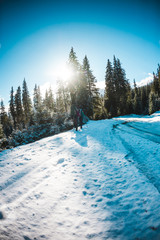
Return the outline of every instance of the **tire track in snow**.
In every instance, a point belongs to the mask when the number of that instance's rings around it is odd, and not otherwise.
[[[158,191],[160,194],[160,186],[159,184],[160,180],[160,176],[155,173],[154,170],[156,168],[152,168],[151,170],[151,165],[146,161],[145,160],[146,155],[141,157],[140,157],[138,153],[135,152],[133,146],[132,146],[127,142],[125,141],[123,137],[122,138],[118,132],[125,132],[125,130],[120,128],[118,123],[117,125],[116,125],[114,125],[114,131],[117,130],[115,134],[121,141],[123,145],[129,152],[129,154],[127,154],[125,158],[130,162],[134,164],[148,179],[154,186]],[[138,134],[138,137],[140,137],[144,138],[143,136],[139,136]],[[149,140],[151,139],[146,138],[144,139]],[[130,134],[134,134],[129,132],[128,132]],[[137,135],[136,133],[135,135]],[[158,182],[157,180],[158,178]]]
[[[125,123],[121,123],[123,124],[127,127],[132,130],[135,130],[131,133],[133,134],[140,137],[151,141],[159,144],[160,142],[160,135],[154,133],[154,134],[150,132],[146,131],[143,130],[138,128],[131,125],[127,122],[123,122]],[[122,131],[130,133],[129,131],[125,129],[124,131],[122,128],[120,128],[119,124],[117,124],[113,126],[117,127],[116,128]],[[141,134],[143,133],[144,135]]]

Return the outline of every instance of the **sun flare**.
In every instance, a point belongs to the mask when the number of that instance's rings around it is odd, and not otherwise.
[[[66,64],[61,65],[57,66],[55,73],[57,79],[59,79],[65,81],[69,80],[73,75],[73,70]]]

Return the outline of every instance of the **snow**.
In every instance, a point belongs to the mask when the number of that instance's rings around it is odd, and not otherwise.
[[[116,118],[108,120],[91,121],[77,132],[73,130],[40,140],[34,143],[18,147],[11,150],[6,150],[0,153],[0,209],[5,216],[5,219],[0,221],[0,239],[3,240],[41,240],[45,239],[49,240],[104,239],[139,239],[156,240],[160,239],[160,111],[150,116],[141,116],[133,115]]]

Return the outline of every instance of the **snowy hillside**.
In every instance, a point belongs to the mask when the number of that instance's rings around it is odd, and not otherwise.
[[[0,209],[5,215],[5,219],[0,221],[0,240],[41,240],[45,239],[50,240],[116,239],[125,240],[139,239],[156,240],[160,239],[160,111],[151,116],[139,117],[135,115],[112,119],[111,120],[91,121],[80,131],[73,130],[40,140],[34,143],[1,152],[0,155]]]

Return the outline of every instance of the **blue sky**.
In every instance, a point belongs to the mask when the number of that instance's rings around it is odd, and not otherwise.
[[[0,81],[1,85],[0,90],[0,97],[3,98],[6,105],[8,104],[10,90],[12,85],[16,91],[18,85],[22,86],[22,82],[25,77],[31,94],[35,83],[43,87],[47,82],[54,86],[57,80],[55,74],[56,70],[60,65],[68,60],[68,56],[71,48],[73,46],[79,60],[81,63],[86,53],[90,62],[91,68],[94,74],[99,82],[104,81],[105,70],[108,57],[111,61],[114,55],[121,60],[122,66],[126,71],[127,77],[132,84],[134,78],[138,82],[148,77],[148,74],[156,71],[158,63],[160,63],[160,34],[159,30],[160,22],[160,6],[159,1],[151,0],[133,0],[115,0],[69,1],[29,0],[0,0]]]

